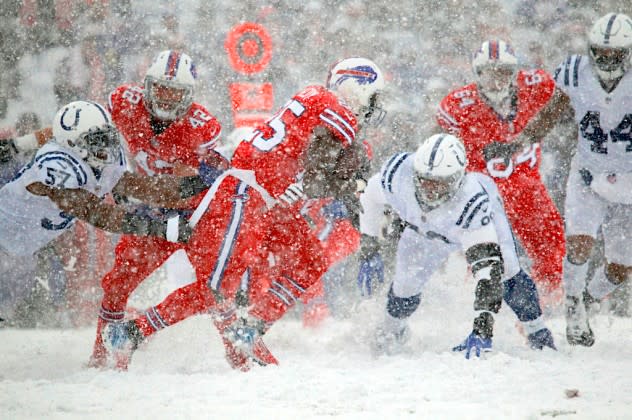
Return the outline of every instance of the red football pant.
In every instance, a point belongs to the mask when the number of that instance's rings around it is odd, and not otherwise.
[[[543,184],[539,178],[521,174],[513,174],[509,181],[497,183],[501,195],[503,199],[507,216],[513,230],[532,262],[531,274],[538,287],[546,293],[558,289],[562,284],[562,267],[565,254],[565,241],[563,220]]]
[[[309,227],[296,208],[288,209],[276,208],[268,211],[262,198],[257,192],[235,178],[227,177],[223,182],[206,212],[197,225],[191,239],[185,248],[196,273],[196,282],[175,291],[162,302],[135,321],[143,333],[147,335],[196,314],[217,309],[217,305],[225,300],[232,301],[239,290],[246,291],[254,315],[270,323],[279,319],[326,270],[327,264],[317,238],[309,233]],[[272,253],[276,262],[272,264],[269,257]]]
[[[115,250],[115,263],[112,269],[102,280],[102,286],[104,294],[102,300],[102,307],[105,311],[116,312],[124,312],[129,297],[138,286],[157,269],[174,253],[183,247],[183,244],[173,243],[159,237],[141,237],[125,235],[120,240]]]

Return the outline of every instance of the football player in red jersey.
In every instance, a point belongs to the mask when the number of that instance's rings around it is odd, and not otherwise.
[[[124,138],[131,158],[135,164],[137,172],[150,176],[161,174],[188,175],[196,174],[200,159],[213,159],[221,167],[221,161],[216,161],[213,149],[219,145],[218,140],[221,129],[219,122],[204,107],[193,100],[195,82],[197,75],[194,63],[188,55],[174,50],[167,50],[159,53],[147,71],[143,86],[128,84],[120,86],[111,93],[109,100],[109,108],[114,122]],[[139,284],[158,268],[175,252],[184,246],[159,238],[123,235],[116,247],[114,268],[102,278],[103,295],[98,321],[95,343],[89,366],[102,367],[107,363],[107,355],[101,339],[101,332],[106,323],[123,321],[127,300]],[[199,198],[193,197],[190,201],[190,211],[198,204]],[[147,210],[139,207],[137,211]]]
[[[556,87],[553,78],[543,70],[518,70],[518,61],[511,47],[503,41],[492,40],[484,42],[475,54],[472,62],[475,82],[455,90],[448,94],[441,102],[436,118],[442,128],[462,139],[468,155],[468,170],[486,173],[495,180],[505,205],[508,218],[514,231],[532,262],[532,274],[545,300],[557,301],[561,296],[562,264],[565,253],[564,227],[563,222],[541,179],[539,171],[541,152],[538,142],[552,129],[564,112],[572,112],[568,96]]]
[[[367,149],[356,137],[358,122],[369,124],[383,120],[384,112],[378,105],[378,95],[384,84],[382,73],[373,61],[362,58],[349,58],[341,61],[331,68],[327,86],[309,86],[298,93],[247,140],[238,146],[231,162],[233,168],[217,179],[189,221],[196,226],[186,248],[190,260],[196,270],[197,282],[178,289],[143,315],[126,324],[110,323],[102,335],[112,352],[128,355],[146,337],[185,318],[211,309],[216,316],[215,323],[222,333],[229,361],[233,367],[246,370],[252,362],[264,365],[277,362],[260,339],[263,333],[291,307],[318,280],[330,265],[316,235],[310,233],[310,225],[299,213],[305,202],[299,195],[296,201],[288,198],[290,191],[300,182],[307,197],[316,199],[335,197],[354,206],[359,175],[367,164]]]

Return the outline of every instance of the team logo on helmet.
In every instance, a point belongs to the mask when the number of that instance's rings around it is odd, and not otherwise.
[[[74,129],[78,126],[80,119],[80,117],[81,109],[76,109],[74,122],[70,125],[66,125],[64,121],[66,115],[70,109],[69,107],[66,107],[60,118],[60,125],[64,130],[69,131],[73,130]]]
[[[377,72],[370,66],[358,66],[353,68],[345,69],[340,69],[336,71],[336,75],[342,76],[335,82],[335,85],[339,85],[343,82],[348,79],[356,79],[357,83],[362,85],[366,84],[370,84],[375,82],[378,76]]]

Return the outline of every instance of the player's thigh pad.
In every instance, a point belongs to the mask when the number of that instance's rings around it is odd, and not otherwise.
[[[432,275],[457,247],[452,244],[447,244],[438,239],[429,239],[415,232],[411,229],[407,227],[402,234],[398,243],[396,259],[395,277],[393,284],[393,293],[398,297],[409,297],[419,294]]]
[[[596,237],[599,228],[605,218],[607,211],[608,203],[591,190],[582,177],[576,166],[572,165],[567,184],[567,193],[565,205],[565,230],[566,236],[578,235],[582,234]]]
[[[603,226],[604,246],[604,252],[606,260],[610,263],[615,263],[628,266],[632,266],[632,252],[630,249],[630,238],[632,238],[632,205],[615,204],[610,207],[606,221]]]

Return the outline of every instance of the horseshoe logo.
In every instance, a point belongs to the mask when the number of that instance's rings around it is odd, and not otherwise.
[[[74,121],[71,125],[67,125],[64,123],[64,119],[66,115],[70,108],[66,108],[63,113],[60,119],[60,124],[63,129],[67,131],[70,131],[74,129],[78,126],[80,119],[80,115],[81,109],[77,109],[75,113],[75,117]]]

